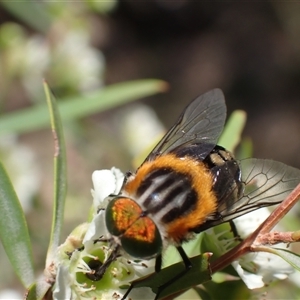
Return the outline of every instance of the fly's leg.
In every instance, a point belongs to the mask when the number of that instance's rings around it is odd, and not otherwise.
[[[235,224],[233,220],[230,220],[229,223],[230,227],[234,237],[237,241],[242,242],[243,240],[240,236],[237,229]]]
[[[158,287],[158,291],[156,296],[155,299],[156,300],[158,299],[163,290],[172,284],[176,281],[181,278],[192,268],[192,264],[190,260],[186,254],[184,250],[180,245],[177,249],[183,261],[185,267],[186,268],[168,281],[162,285]],[[161,255],[160,257],[160,267],[161,265]],[[155,267],[157,267],[156,265]]]
[[[183,261],[185,268],[185,269],[166,282],[160,286],[159,285],[158,290],[156,296],[154,300],[158,300],[159,297],[163,290],[169,286],[182,277],[191,269],[192,265],[190,260],[181,246],[180,245],[177,249]],[[159,255],[156,257],[155,268],[155,272],[158,273],[160,272],[162,265],[162,257],[163,256]],[[121,300],[125,300],[137,283],[142,282],[138,280],[137,280],[133,282],[132,282],[130,286],[124,295]]]

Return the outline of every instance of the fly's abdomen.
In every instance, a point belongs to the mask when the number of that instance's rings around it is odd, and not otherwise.
[[[197,194],[192,187],[192,183],[189,176],[177,172],[170,168],[161,168],[149,173],[137,190],[137,198],[140,205],[145,209],[148,214],[151,214],[162,223],[167,224],[175,220],[188,214],[195,209],[197,201]]]

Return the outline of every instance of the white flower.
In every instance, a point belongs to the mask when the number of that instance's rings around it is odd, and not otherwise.
[[[242,256],[237,260],[232,263],[233,267],[249,289],[261,288],[275,280],[288,278],[286,277],[294,271],[294,270],[288,263],[278,256],[271,253],[262,252],[248,253]],[[210,236],[206,240],[211,251],[219,256],[223,255],[233,248],[238,244],[236,238],[232,237],[232,233],[228,231],[226,224],[215,227],[205,231],[203,234]],[[270,212],[267,208],[263,208],[244,215],[234,220],[235,225],[238,233],[241,238],[245,238],[256,230],[263,221],[269,216]],[[281,244],[277,244],[275,248],[286,247],[286,245]]]
[[[92,176],[94,187],[92,194],[94,199],[93,204],[93,218],[91,222],[83,224],[77,227],[67,239],[65,243],[59,247],[58,251],[57,274],[55,286],[53,294],[54,299],[79,299],[83,298],[92,299],[111,299],[117,295],[121,298],[128,289],[121,289],[120,286],[129,286],[131,281],[154,272],[154,268],[153,261],[137,261],[133,260],[120,250],[115,248],[119,245],[111,243],[109,234],[106,228],[105,219],[105,208],[107,204],[107,197],[111,194],[118,194],[123,183],[124,176],[116,167],[109,170],[95,171]],[[155,295],[149,288],[140,288],[131,290],[130,299],[153,299]],[[97,273],[103,265],[107,267],[97,275]]]
[[[240,258],[238,262],[237,261],[232,264],[241,278],[245,283],[249,289],[260,288],[268,284],[274,280],[279,279],[281,280],[287,278],[288,275],[294,272],[294,270],[288,263],[278,256],[271,253],[261,252],[249,253]],[[237,228],[239,235],[243,238],[247,237],[251,233],[269,216],[270,212],[267,208],[260,209],[237,218],[234,222]],[[275,248],[286,248],[286,244],[277,244]]]
[[[62,74],[67,78],[67,82],[74,86],[78,85],[81,91],[87,91],[95,88],[99,88],[102,84],[102,76],[105,65],[105,60],[103,54],[98,50],[90,45],[89,36],[84,30],[75,30],[69,31],[65,34],[61,33],[66,29],[62,27],[60,33],[60,37],[59,41],[53,50],[53,59],[51,69],[54,75],[58,76]]]
[[[156,140],[160,137],[165,133],[165,129],[154,111],[149,107],[145,105],[141,104],[134,104],[128,108],[121,111],[116,115],[115,120],[121,132],[121,137],[122,141],[134,158],[141,155],[145,150],[149,151],[154,145]]]
[[[105,203],[106,198],[111,194],[118,194],[122,186],[124,179],[124,174],[120,170],[116,168],[112,168],[111,170],[104,170],[94,171],[92,175],[92,179],[94,187],[91,191],[93,199],[94,208],[97,209],[102,206],[105,207],[107,203]]]

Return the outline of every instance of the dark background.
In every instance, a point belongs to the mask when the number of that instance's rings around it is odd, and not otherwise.
[[[108,64],[106,79],[108,83],[141,77],[159,77],[170,83],[170,92],[146,102],[153,106],[163,121],[170,126],[184,106],[198,95],[212,88],[219,87],[224,91],[229,112],[235,109],[243,109],[249,114],[245,135],[249,135],[254,141],[254,156],[276,159],[300,167],[300,141],[299,137],[300,121],[300,67],[299,54],[300,38],[293,30],[299,29],[300,21],[296,20],[300,10],[299,3],[271,3],[267,2],[251,3],[235,3],[183,1],[173,2],[144,2],[122,1],[118,9],[113,13],[109,22],[112,33],[109,41],[103,48]]]

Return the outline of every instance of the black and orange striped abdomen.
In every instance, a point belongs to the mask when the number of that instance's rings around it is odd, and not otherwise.
[[[169,154],[158,157],[153,161],[144,163],[138,170],[134,178],[126,183],[123,189],[124,193],[128,195],[136,201],[141,207],[145,216],[149,216],[154,220],[160,231],[164,235],[167,240],[171,240],[176,243],[180,243],[188,238],[189,234],[196,228],[207,220],[207,218],[216,212],[217,206],[217,198],[212,188],[213,184],[213,177],[209,170],[202,162],[187,156],[180,158],[173,154]]]

